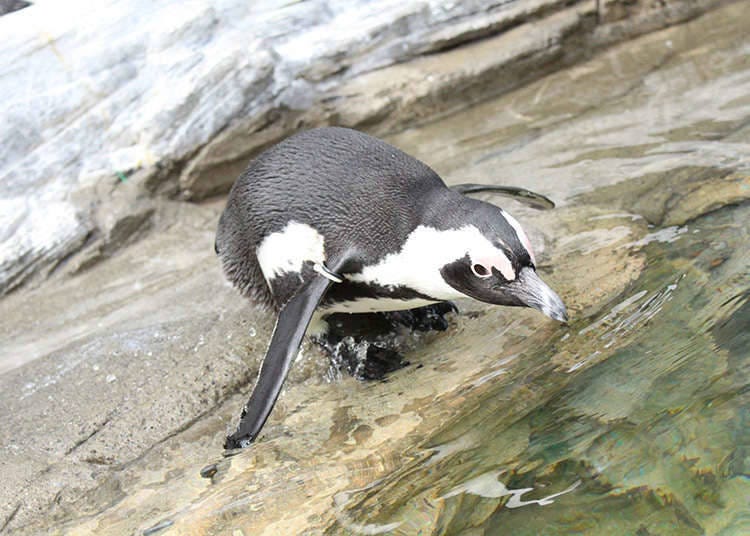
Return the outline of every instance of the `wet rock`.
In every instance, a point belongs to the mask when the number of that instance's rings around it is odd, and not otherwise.
[[[585,209],[577,208],[562,211],[556,215],[554,225],[551,221],[544,227],[563,226],[563,233],[559,227],[553,253],[549,254],[552,271],[551,281],[564,278],[569,288],[565,296],[566,305],[571,312],[571,316],[578,319],[594,316],[603,305],[607,304],[638,278],[645,267],[645,256],[627,246],[647,233],[645,221],[626,214],[613,215],[612,212],[592,210],[590,206]],[[585,266],[586,276],[569,278],[564,275],[575,273],[581,266]],[[548,218],[542,217],[542,223]]]
[[[681,167],[664,172],[648,174],[610,187],[602,188],[592,193],[581,197],[582,202],[608,206],[613,206],[644,217],[651,225],[664,226],[680,226],[705,214],[728,205],[736,204],[750,200],[750,172],[718,168]]]

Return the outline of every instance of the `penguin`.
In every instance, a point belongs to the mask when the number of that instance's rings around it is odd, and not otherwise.
[[[561,299],[536,273],[536,259],[528,237],[517,220],[500,207],[465,195],[486,190],[527,200],[539,207],[555,206],[545,197],[522,189],[471,184],[450,189],[432,168],[384,141],[349,128],[327,127],[302,131],[265,150],[253,160],[232,186],[218,224],[215,247],[226,277],[244,296],[278,313],[276,324],[255,386],[235,432],[226,438],[225,449],[249,446],[259,434],[274,405],[308,327],[317,334],[326,330],[326,318],[335,313],[364,313],[408,310],[466,297],[492,304],[535,308],[556,321],[567,322],[567,311]]]

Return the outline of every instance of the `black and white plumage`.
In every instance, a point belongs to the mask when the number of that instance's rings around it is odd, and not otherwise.
[[[402,310],[468,296],[491,304],[535,307],[554,319],[566,320],[565,308],[559,297],[536,275],[534,253],[518,221],[497,206],[471,198],[449,188],[431,168],[381,140],[346,128],[319,128],[296,134],[260,154],[234,184],[217,228],[216,249],[227,277],[245,295],[279,311],[279,318],[252,397],[246,407],[237,432],[228,438],[227,447],[245,446],[257,436],[273,406],[311,319],[324,320],[328,314]]]

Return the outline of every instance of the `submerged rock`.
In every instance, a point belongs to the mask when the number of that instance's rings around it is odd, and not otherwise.
[[[666,226],[680,226],[702,215],[729,205],[737,204],[750,200],[750,167],[738,171],[732,168],[715,168],[683,167],[657,173],[653,173],[622,183],[600,189],[581,198],[581,202],[613,207],[642,215],[651,225]]]

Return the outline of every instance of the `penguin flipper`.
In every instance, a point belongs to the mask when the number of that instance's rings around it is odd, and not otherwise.
[[[313,314],[323,296],[333,281],[324,275],[316,274],[281,308],[275,328],[255,386],[250,398],[243,411],[237,430],[225,440],[225,449],[243,448],[252,443],[260,432],[275,404],[292,363],[297,355],[298,350]]]
[[[451,186],[450,188],[455,191],[462,194],[466,194],[486,192],[490,192],[511,198],[537,209],[542,209],[547,210],[555,207],[555,203],[550,199],[543,195],[523,188],[511,186],[491,185],[467,183]]]

